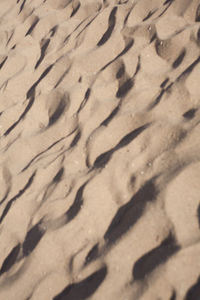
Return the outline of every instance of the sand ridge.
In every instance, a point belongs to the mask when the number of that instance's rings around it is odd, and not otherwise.
[[[199,184],[200,172],[200,90],[199,86],[200,60],[200,5],[198,0],[151,0],[0,0],[0,7],[0,240],[0,299],[15,300],[80,300],[84,299],[101,300],[196,300],[200,299],[199,229],[200,225]]]

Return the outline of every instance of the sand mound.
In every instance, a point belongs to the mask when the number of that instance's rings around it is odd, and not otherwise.
[[[198,0],[125,0],[0,0],[0,7],[0,159],[0,299],[15,300],[80,300],[84,299],[101,300],[200,300],[200,246],[199,241],[200,213],[199,196],[200,182],[200,90],[199,86],[200,64],[200,5]]]

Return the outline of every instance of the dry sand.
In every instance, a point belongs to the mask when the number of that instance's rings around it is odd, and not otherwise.
[[[84,299],[99,300],[200,300],[200,108],[200,0],[17,0],[0,0],[0,232],[0,300],[80,300]]]

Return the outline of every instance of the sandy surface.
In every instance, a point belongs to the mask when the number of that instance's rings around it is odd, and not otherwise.
[[[200,0],[117,0],[0,0],[0,234],[0,300],[80,300],[84,299],[99,300],[200,300],[200,103]]]

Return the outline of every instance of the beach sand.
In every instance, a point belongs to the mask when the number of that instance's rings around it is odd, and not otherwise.
[[[0,300],[192,300],[200,300],[200,82],[200,2],[196,0],[62,0],[0,0],[0,234]]]

